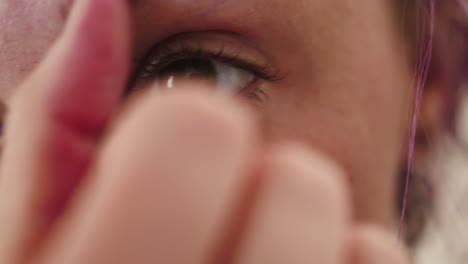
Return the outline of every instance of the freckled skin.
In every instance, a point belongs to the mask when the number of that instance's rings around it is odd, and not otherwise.
[[[43,57],[54,41],[60,33],[63,26],[65,17],[71,4],[71,0],[43,0],[39,1],[21,0],[2,0],[0,3],[0,62],[0,73],[2,77],[0,79],[0,99],[4,99],[8,98],[12,90],[38,63]]]

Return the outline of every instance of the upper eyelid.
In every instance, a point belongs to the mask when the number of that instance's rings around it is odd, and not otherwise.
[[[173,35],[159,42],[146,52],[144,56],[134,61],[135,68],[134,77],[148,63],[159,53],[160,55],[173,55],[183,49],[188,53],[194,54],[196,50],[203,51],[203,55],[211,55],[210,57],[215,59],[214,53],[218,53],[218,58],[228,58],[230,63],[233,61],[243,62],[236,66],[253,65],[260,65],[261,70],[268,73],[265,79],[279,80],[285,77],[277,67],[271,64],[267,58],[257,47],[253,46],[241,36],[233,32],[217,31],[203,31],[201,32],[184,32]],[[215,43],[217,48],[213,49],[213,43]],[[187,52],[188,49],[192,52]],[[245,56],[246,51],[248,55]]]
[[[206,50],[201,46],[197,46],[197,48],[193,48],[182,44],[179,49],[173,49],[167,46],[161,47],[162,53],[161,51],[158,58],[152,60],[154,64],[158,65],[158,68],[162,68],[173,62],[180,60],[192,58],[204,58],[217,60],[219,62],[226,63],[238,68],[251,71],[263,79],[274,81],[281,79],[280,77],[279,71],[277,70],[269,64],[263,64],[240,58],[242,56],[238,53],[226,53],[222,43],[217,51],[213,50],[210,51]],[[144,64],[148,66],[148,63]]]

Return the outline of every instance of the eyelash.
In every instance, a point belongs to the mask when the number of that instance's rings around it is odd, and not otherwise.
[[[174,49],[164,44],[160,44],[154,49],[159,51],[158,58],[154,59],[150,58],[153,51],[149,52],[150,55],[146,56],[145,62],[139,67],[134,76],[131,83],[128,88],[126,94],[131,93],[134,89],[135,84],[139,81],[150,81],[153,79],[158,77],[158,73],[166,67],[177,62],[192,59],[201,59],[214,60],[221,63],[224,63],[248,72],[253,75],[258,79],[268,81],[276,81],[281,79],[278,71],[268,64],[260,64],[239,58],[239,54],[227,54],[222,45],[219,50],[215,52],[203,49],[199,44],[197,48],[190,47],[182,44],[180,48]],[[260,100],[260,96],[266,96],[265,92],[257,85],[252,89],[245,89],[238,94],[243,94],[248,98]]]

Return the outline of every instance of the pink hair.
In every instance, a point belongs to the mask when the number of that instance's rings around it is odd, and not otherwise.
[[[418,41],[420,44],[417,60],[414,79],[415,84],[415,95],[413,107],[413,112],[411,120],[411,128],[408,145],[409,147],[408,153],[407,166],[401,210],[401,215],[398,236],[401,238],[406,219],[408,197],[414,153],[415,143],[417,128],[417,123],[423,94],[432,60],[434,45],[435,24],[436,16],[436,0],[409,0],[416,1],[417,8],[416,13],[418,23],[417,28]],[[468,46],[463,50],[457,51],[457,55],[446,59],[451,60],[449,63],[457,64],[449,69],[454,71],[455,81],[454,87],[448,87],[445,92],[447,103],[447,123],[449,131],[457,139],[457,132],[455,128],[455,122],[457,111],[456,100],[458,81],[467,81],[468,59]],[[456,4],[456,10],[461,10],[464,15],[468,16],[468,1],[462,0],[457,0],[451,1],[443,0],[448,2],[443,4]],[[468,44],[468,36],[465,36],[464,46]],[[461,56],[465,56],[459,62]],[[466,25],[463,30],[467,30]],[[447,14],[451,16],[456,14]],[[437,2],[437,5],[442,4]]]
[[[407,199],[409,190],[410,178],[414,155],[414,151],[417,128],[417,121],[419,114],[423,93],[427,78],[432,57],[433,47],[433,41],[435,22],[435,0],[426,0],[430,2],[427,9],[426,6],[425,0],[418,0],[418,6],[423,7],[417,9],[417,21],[424,21],[428,18],[430,22],[428,27],[425,23],[419,22],[418,26],[421,43],[425,43],[420,49],[414,78],[416,90],[413,108],[413,114],[410,134],[408,143],[409,147],[407,163],[407,168],[405,180],[405,184],[403,198],[398,235],[400,239],[405,222],[407,207]]]

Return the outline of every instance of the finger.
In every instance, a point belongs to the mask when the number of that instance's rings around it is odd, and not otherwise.
[[[0,230],[0,263],[17,263],[18,256],[24,256],[44,234],[62,209],[74,188],[86,170],[93,152],[93,148],[120,96],[125,83],[125,76],[127,71],[129,32],[127,11],[123,1],[109,0],[81,0],[77,2],[65,32],[45,60],[32,75],[20,88],[11,105],[10,114],[7,121],[6,144],[2,167],[2,183],[0,193],[0,208],[2,216]]]
[[[349,215],[345,189],[342,180],[343,175],[336,165],[315,153],[309,152],[298,147],[284,146],[276,149],[267,158],[262,180],[263,182],[253,214],[240,247],[238,257],[234,263],[243,264],[274,263],[308,264],[312,263],[337,264],[344,258],[344,236],[347,226]]]
[[[398,242],[396,238],[376,228],[370,227],[358,227],[353,233],[350,240],[350,261],[347,263],[354,264],[408,264],[410,263],[408,255],[405,249]]]
[[[239,110],[228,102],[193,92],[179,94],[175,91],[165,95],[143,98],[126,117],[104,148],[90,182],[85,185],[89,188],[81,194],[76,206],[67,218],[56,238],[51,243],[42,263],[111,263],[115,264],[124,263],[205,263],[229,219],[230,213],[235,208],[249,181],[247,176],[249,156],[253,147],[251,124]]]

